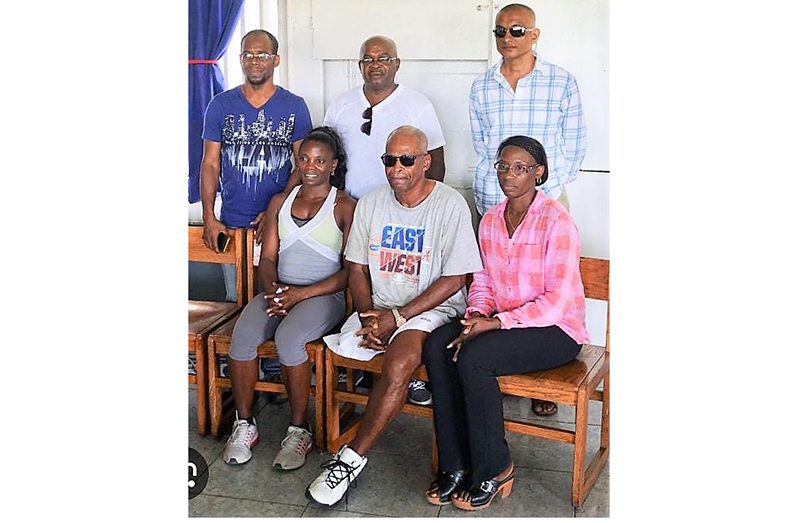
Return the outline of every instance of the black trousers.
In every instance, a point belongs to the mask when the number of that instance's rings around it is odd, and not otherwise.
[[[451,361],[456,348],[446,349],[447,345],[460,334],[463,325],[456,321],[442,326],[431,333],[425,341],[422,357],[431,381],[434,396],[433,413],[441,471],[470,470],[475,483],[494,478],[512,462],[505,438],[502,396],[496,377],[557,367],[573,361],[582,347],[557,326],[489,331],[465,343],[459,353],[457,362]]]

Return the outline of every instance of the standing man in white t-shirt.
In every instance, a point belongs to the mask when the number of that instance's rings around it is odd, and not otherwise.
[[[324,125],[333,127],[342,138],[348,161],[346,192],[355,199],[359,199],[373,190],[387,184],[381,159],[388,135],[397,128],[404,125],[410,125],[421,130],[427,136],[431,165],[425,177],[442,182],[445,174],[444,149],[445,140],[434,108],[428,99],[418,91],[396,83],[395,76],[401,64],[395,42],[386,36],[372,36],[361,44],[359,62],[364,84],[341,94],[333,101],[325,113]],[[409,385],[409,402],[427,406],[433,402],[426,384],[419,380],[412,380]]]
[[[341,94],[333,101],[325,113],[324,124],[333,127],[342,138],[348,159],[348,168],[346,190],[352,197],[359,199],[372,190],[387,184],[380,157],[383,152],[388,135],[395,129],[403,125],[411,125],[423,131],[427,135],[432,163],[426,174],[427,178],[443,182],[445,171],[443,147],[445,143],[441,127],[434,109],[429,100],[420,92],[396,83],[395,78],[401,64],[394,41],[384,36],[372,36],[361,45],[359,62],[364,84]]]

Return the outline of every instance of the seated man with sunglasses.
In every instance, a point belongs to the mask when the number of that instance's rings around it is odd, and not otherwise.
[[[533,49],[540,35],[533,9],[521,4],[508,4],[497,13],[494,31],[496,46],[503,59],[472,83],[470,95],[470,114],[473,145],[479,157],[473,184],[477,210],[480,216],[505,199],[494,170],[495,153],[502,141],[511,136],[518,135],[533,137],[543,145],[548,158],[549,172],[548,180],[540,187],[546,195],[556,200],[568,211],[569,206],[565,185],[575,180],[587,149],[586,132],[580,95],[575,78],[571,73],[540,58]],[[556,414],[558,405],[547,401],[532,400],[532,410],[536,415],[549,416]]]
[[[535,12],[523,4],[508,4],[497,13],[494,34],[497,48],[503,59],[472,83],[470,95],[470,111],[473,145],[479,157],[474,180],[474,191],[478,213],[483,216],[487,210],[505,199],[493,169],[495,151],[503,140],[514,135],[530,136],[542,143],[548,156],[550,169],[549,180],[541,187],[547,195],[559,201],[568,210],[568,201],[564,186],[576,178],[587,148],[586,131],[580,94],[574,76],[562,68],[541,59],[533,49],[540,36],[540,30],[535,27]]]
[[[369,193],[358,201],[344,257],[351,263],[348,283],[356,311],[344,324],[341,334],[324,337],[329,348],[342,356],[365,361],[382,354],[382,377],[371,392],[360,427],[351,444],[343,446],[333,458],[321,466],[326,469],[307,487],[307,497],[321,504],[331,506],[340,501],[367,463],[366,453],[404,405],[410,376],[420,364],[423,342],[431,331],[464,314],[466,303],[465,275],[482,270],[482,265],[466,201],[457,191],[440,182],[424,177],[431,161],[424,132],[410,126],[402,126],[391,133],[381,158],[388,184]]]

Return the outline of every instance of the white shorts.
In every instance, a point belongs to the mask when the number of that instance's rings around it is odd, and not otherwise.
[[[362,336],[355,336],[355,332],[363,326],[356,311],[344,323],[339,334],[326,335],[323,340],[332,351],[341,356],[362,361],[369,361],[375,356],[384,352],[365,347],[360,347],[359,343],[363,340]],[[389,340],[389,344],[401,332],[408,330],[417,330],[425,332],[430,332],[452,320],[449,316],[433,309],[422,313],[411,318],[394,332]]]

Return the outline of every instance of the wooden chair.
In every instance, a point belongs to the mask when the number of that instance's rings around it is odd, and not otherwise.
[[[188,300],[189,317],[188,322],[188,353],[194,353],[196,358],[196,375],[189,374],[189,383],[196,384],[196,404],[198,433],[205,436],[207,430],[207,349],[206,342],[208,333],[238,312],[244,306],[244,267],[245,263],[244,242],[245,233],[240,228],[234,231],[226,253],[218,253],[206,247],[203,242],[203,226],[188,226],[188,247],[189,261],[228,264],[236,265],[236,303],[224,302]]]
[[[609,454],[610,409],[609,404],[609,260],[582,257],[580,261],[580,270],[586,297],[607,302],[606,336],[605,347],[584,345],[577,359],[569,364],[548,370],[498,378],[501,392],[507,395],[551,401],[575,406],[575,426],[573,430],[540,425],[528,422],[505,420],[506,431],[574,444],[572,488],[572,505],[578,507],[582,505],[607,461]],[[602,401],[602,412],[599,448],[585,469],[588,434],[588,409],[590,400]],[[603,391],[596,390],[603,381]]]
[[[222,396],[225,389],[232,389],[232,383],[230,377],[222,377],[219,373],[218,356],[228,356],[231,344],[232,332],[238,318],[237,314],[232,320],[228,321],[209,336],[209,382],[211,433],[214,437],[219,437],[220,429],[224,412]],[[323,389],[318,385],[311,385],[310,394],[315,397],[315,444],[318,449],[324,449],[324,422]],[[323,363],[323,353],[324,345],[320,340],[306,344],[308,359],[312,364],[316,363],[317,382],[320,382]],[[276,346],[273,340],[268,340],[257,347],[257,358],[277,358]],[[286,393],[286,388],[284,384],[261,381],[256,381],[255,390],[261,392]]]
[[[580,507],[607,461],[609,451],[609,260],[582,258],[579,263],[586,297],[607,302],[606,348],[586,344],[575,361],[567,365],[549,370],[498,378],[501,392],[508,395],[552,401],[575,406],[575,430],[559,429],[527,422],[505,420],[505,429],[509,431],[574,444],[574,456],[572,490],[572,505]],[[361,416],[356,416],[351,424],[342,429],[341,423],[353,409],[355,404],[366,405],[369,395],[356,392],[349,381],[345,390],[340,390],[337,381],[337,368],[358,369],[380,374],[383,356],[378,356],[367,362],[342,357],[326,349],[325,364],[325,387],[327,430],[327,450],[332,453],[353,439],[360,425]],[[601,427],[600,448],[585,471],[584,466],[587,448],[588,410],[589,399],[603,402]],[[408,404],[403,407],[402,412],[431,417],[433,408]],[[432,470],[436,473],[438,466],[437,447],[432,430]],[[413,375],[416,379],[428,380],[426,370],[422,364]],[[603,380],[603,392],[596,388]]]
[[[222,377],[219,372],[219,356],[229,357],[233,329],[239,315],[235,314],[227,321],[208,336],[209,386],[211,435],[218,438],[224,414],[223,391],[233,389],[230,377]],[[310,393],[315,397],[315,442],[318,449],[325,449],[323,388],[320,384],[323,374],[324,359],[323,355],[324,343],[319,340],[305,344],[310,364],[316,364],[317,385],[311,385]],[[254,389],[259,392],[286,393],[285,384],[257,381]],[[257,347],[258,358],[277,358],[276,346],[273,340],[268,340]],[[256,279],[254,266],[251,259],[247,266],[248,282],[248,302],[255,296]],[[255,237],[246,239],[249,253],[253,250]]]
[[[352,370],[359,370],[373,373],[375,381],[379,379],[382,369],[383,355],[378,355],[368,361],[355,360],[341,356],[328,349],[325,352],[325,415],[327,423],[327,451],[335,454],[343,445],[352,441],[362,421],[362,414],[352,415],[355,405],[366,405],[369,397],[367,393],[357,392],[352,379]],[[432,407],[406,403],[402,408],[401,412],[432,418]],[[421,364],[413,374],[413,378],[429,381],[425,367]],[[347,375],[347,383],[341,385],[339,390],[338,377],[338,368],[346,369]],[[437,448],[433,438],[433,466],[437,468]]]

